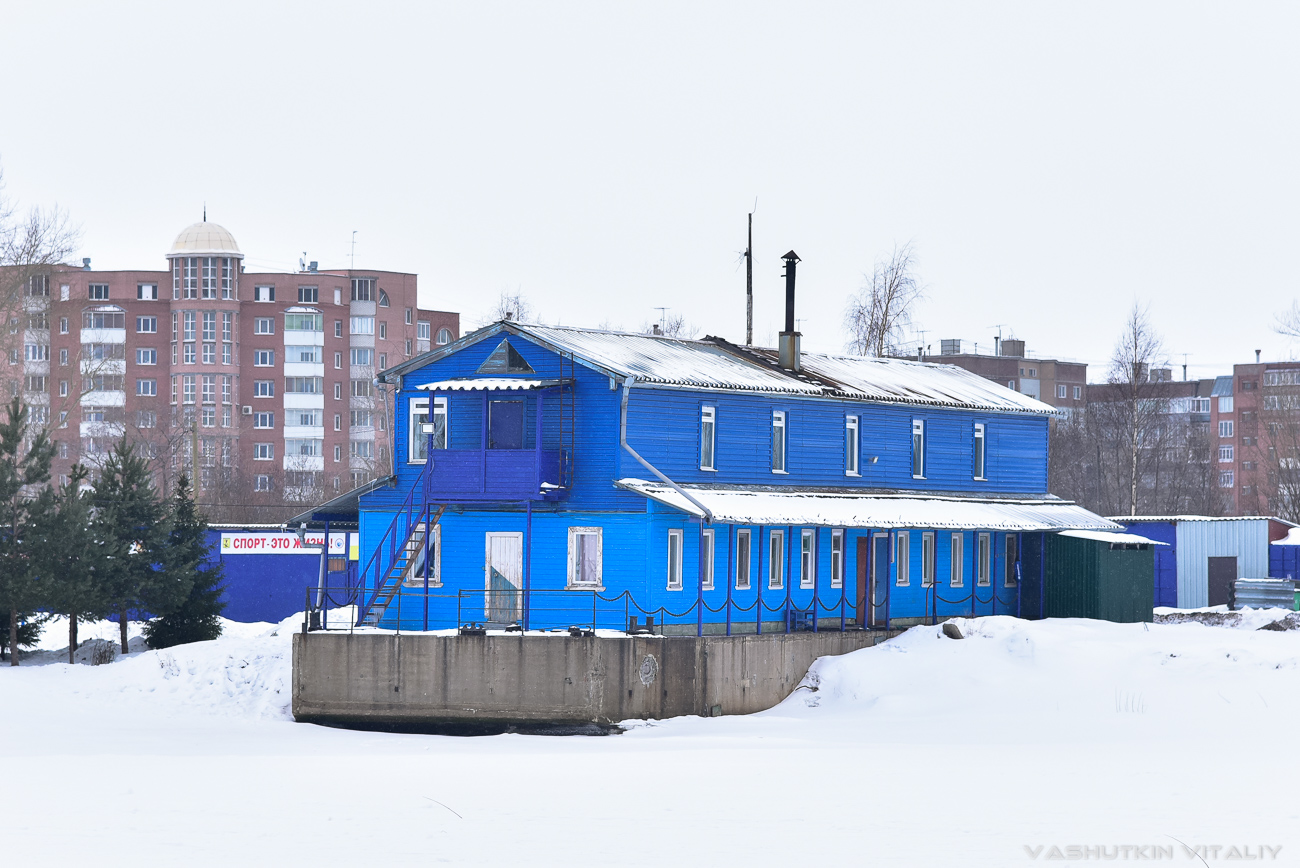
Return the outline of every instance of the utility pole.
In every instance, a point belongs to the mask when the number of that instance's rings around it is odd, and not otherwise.
[[[753,285],[752,276],[753,272],[752,263],[752,225],[753,211],[748,214],[748,228],[747,247],[745,253],[747,275],[746,280],[747,309],[746,328],[746,346],[753,345]]]

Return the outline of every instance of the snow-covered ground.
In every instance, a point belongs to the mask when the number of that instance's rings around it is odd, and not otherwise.
[[[1165,858],[1181,864],[1216,864],[1249,854],[1271,864],[1300,864],[1300,804],[1293,781],[1296,728],[1300,721],[1300,633],[1255,630],[1285,613],[1254,614],[1236,627],[1195,624],[1122,625],[1074,620],[1029,623],[1002,616],[960,622],[967,639],[945,639],[937,627],[916,628],[885,645],[816,663],[804,687],[772,711],[746,717],[688,718],[635,725],[624,735],[601,738],[510,735],[468,738],[353,732],[292,723],[290,713],[290,638],[301,617],[276,625],[230,625],[222,639],[158,652],[136,651],[107,665],[67,665],[65,626],[47,629],[44,649],[17,668],[0,667],[1,854],[12,865],[644,865],[683,864],[1018,865],[1072,855]],[[116,636],[116,624],[83,626],[81,636]]]

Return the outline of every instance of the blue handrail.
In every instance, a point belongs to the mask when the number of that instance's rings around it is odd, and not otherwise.
[[[383,579],[396,554],[396,534],[399,521],[405,516],[407,520],[406,526],[408,535],[424,516],[428,507],[428,496],[426,480],[428,467],[426,463],[402,504],[398,509],[392,521],[365,567],[359,572],[358,583],[361,588],[365,588],[366,577],[370,574],[371,567],[375,566],[375,586],[369,595],[359,607],[357,617],[358,625],[363,621],[373,606],[384,586]],[[383,564],[379,559],[384,549],[383,540],[388,540],[390,549],[387,564]],[[417,510],[414,499],[418,489],[423,495],[422,502]]]

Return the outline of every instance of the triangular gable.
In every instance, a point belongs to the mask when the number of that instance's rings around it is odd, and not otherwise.
[[[477,370],[478,374],[500,375],[523,374],[535,374],[533,367],[523,358],[521,354],[510,345],[508,339],[503,339]]]

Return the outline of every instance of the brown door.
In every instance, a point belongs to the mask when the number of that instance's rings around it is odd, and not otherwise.
[[[1229,605],[1233,589],[1237,576],[1237,557],[1208,557],[1208,606]]]
[[[870,562],[869,551],[870,539],[864,536],[857,539],[856,580],[856,622],[859,627],[867,627],[867,620],[868,579]]]

